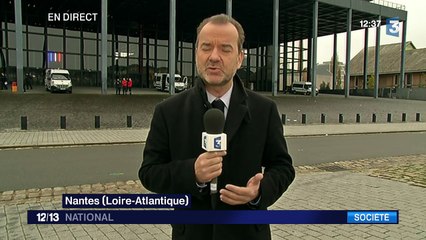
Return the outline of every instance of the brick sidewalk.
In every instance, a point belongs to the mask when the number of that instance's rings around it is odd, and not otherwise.
[[[424,200],[426,195],[426,183],[424,179],[426,168],[426,155],[394,157],[322,164],[315,166],[306,166],[298,167],[295,181],[284,195],[270,209],[334,209],[338,210],[355,209],[398,209],[400,213],[400,223],[396,225],[271,225],[273,239],[422,239],[426,239],[426,217],[426,205]],[[31,209],[61,209],[61,193],[138,193],[147,192],[141,186],[139,181],[131,181],[103,184],[98,184],[4,192],[0,194],[0,239],[170,239],[170,225],[26,225],[26,210]]]

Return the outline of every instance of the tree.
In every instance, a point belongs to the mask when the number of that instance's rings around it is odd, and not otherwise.
[[[342,73],[342,65],[340,65],[339,60],[339,58],[337,54],[336,57],[336,64],[337,62],[336,70],[336,84],[335,89],[342,89],[342,83],[343,79],[342,78],[343,74]],[[332,56],[331,59],[329,72],[332,73],[333,73],[334,69],[334,56]]]
[[[367,79],[367,85],[368,89],[374,89],[375,87],[375,77],[373,75],[369,75]]]
[[[328,82],[327,84],[325,81],[321,81],[323,82],[320,84],[320,89],[323,90],[330,90],[330,83]]]

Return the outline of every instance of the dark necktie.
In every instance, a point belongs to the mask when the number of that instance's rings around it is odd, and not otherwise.
[[[216,108],[222,111],[223,113],[224,111],[225,105],[223,101],[221,99],[217,99],[213,101],[212,104],[211,104],[213,108]]]

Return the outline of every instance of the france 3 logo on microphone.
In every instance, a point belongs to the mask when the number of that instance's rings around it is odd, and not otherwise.
[[[386,21],[386,33],[387,35],[392,36],[399,37],[400,27],[399,17],[394,17],[392,18],[387,18]]]
[[[222,139],[222,137],[220,136],[215,138],[214,139],[214,148],[220,150],[222,149],[221,145]]]
[[[202,148],[207,151],[209,152],[214,151],[225,151],[227,150],[226,145],[227,141],[227,137],[225,133],[217,134],[209,134],[205,132],[203,132],[202,135]]]

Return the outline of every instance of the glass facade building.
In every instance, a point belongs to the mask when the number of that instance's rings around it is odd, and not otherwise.
[[[40,22],[40,16],[32,15],[30,5],[23,7],[23,65],[24,73],[31,73],[35,75],[34,84],[43,86],[44,70],[50,68],[61,68],[69,70],[75,86],[101,86],[100,61],[101,44],[100,35],[100,17],[94,22],[80,22],[81,27],[71,26],[65,21],[52,27],[48,21]],[[144,88],[153,88],[154,72],[168,72],[168,40],[151,36],[167,35],[164,29],[151,29],[129,24],[121,24],[109,19],[107,62],[107,82],[109,87],[113,87],[114,79],[118,77],[132,77],[135,87]],[[272,52],[271,47],[259,46],[261,44],[245,43],[252,48],[245,50],[245,57],[242,68],[238,72],[246,86],[261,91],[271,91],[271,70]],[[16,58],[15,25],[12,11],[1,16],[0,39],[0,72],[5,72],[10,82],[16,78]],[[193,33],[186,33],[192,41],[178,41],[176,48],[176,72],[189,78],[190,85],[196,76],[195,61],[195,28]],[[284,51],[280,55],[280,72],[283,73]]]

